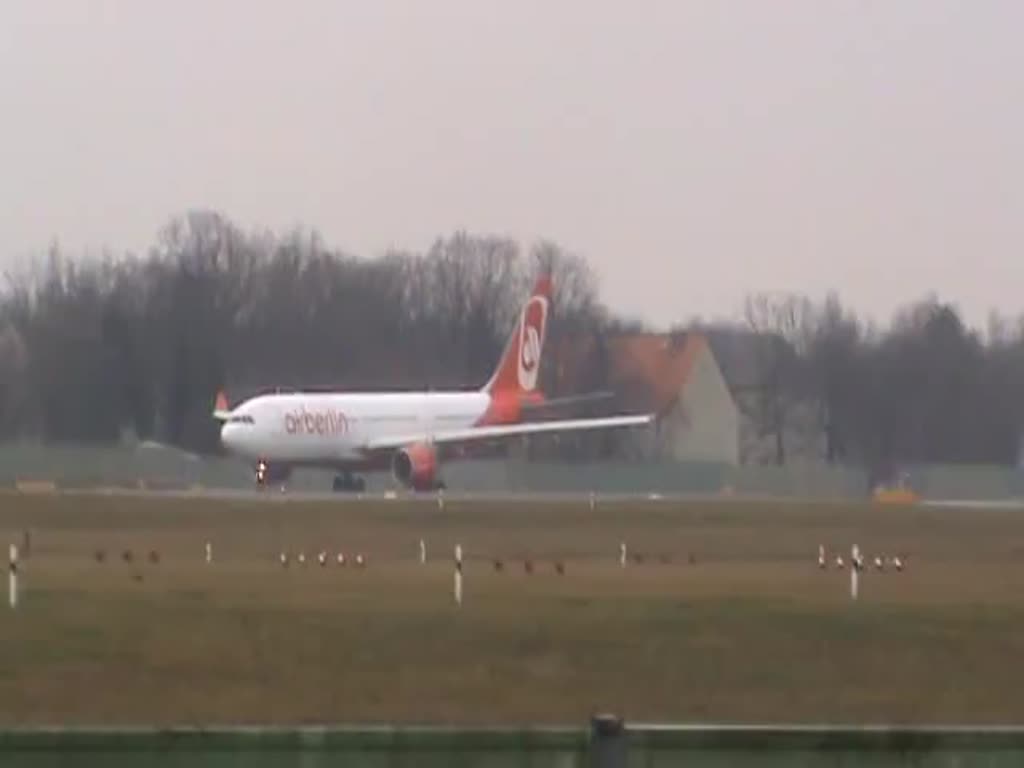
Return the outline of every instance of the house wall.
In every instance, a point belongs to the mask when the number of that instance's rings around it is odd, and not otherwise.
[[[739,412],[718,366],[707,345],[702,343],[696,356],[686,385],[662,426],[663,456],[679,461],[710,461],[736,464],[739,460]]]
[[[623,449],[623,458],[644,458],[649,460],[683,462],[710,462],[736,465],[739,461],[740,414],[714,357],[706,344],[700,343],[685,385],[670,409],[659,420],[655,428],[640,430],[630,434]]]

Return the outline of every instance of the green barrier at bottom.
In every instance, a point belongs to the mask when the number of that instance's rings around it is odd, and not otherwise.
[[[994,768],[1024,765],[1024,728],[948,728],[693,726],[624,725],[613,717],[602,717],[581,728],[478,729],[382,727],[222,728],[200,729],[13,729],[0,732],[0,765],[16,768],[39,768],[59,765],[92,766],[194,766],[198,768],[296,766],[307,768],[342,765],[363,768],[406,766],[486,766],[548,768],[624,768],[628,766],[825,766],[988,766]]]

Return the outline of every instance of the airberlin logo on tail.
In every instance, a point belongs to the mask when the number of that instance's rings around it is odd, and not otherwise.
[[[285,414],[285,429],[288,434],[329,436],[346,434],[349,429],[348,420],[344,413],[331,409],[312,412],[302,408]]]
[[[545,328],[548,305],[546,297],[542,296],[533,296],[525,307],[520,328],[518,367],[518,383],[522,389],[529,391],[534,389],[537,381]]]

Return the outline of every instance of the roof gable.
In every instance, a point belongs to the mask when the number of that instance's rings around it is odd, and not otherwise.
[[[694,332],[671,334],[637,333],[612,336],[604,341],[604,350],[600,348],[602,341],[594,336],[565,338],[556,350],[556,381],[560,393],[576,392],[601,386],[609,386],[616,391],[625,407],[663,412],[671,408],[682,394],[691,377],[698,355],[708,347],[702,334]]]

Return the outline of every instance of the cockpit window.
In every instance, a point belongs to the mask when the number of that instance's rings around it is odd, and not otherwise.
[[[228,423],[234,423],[254,425],[253,417],[249,415],[235,415],[228,418]]]

